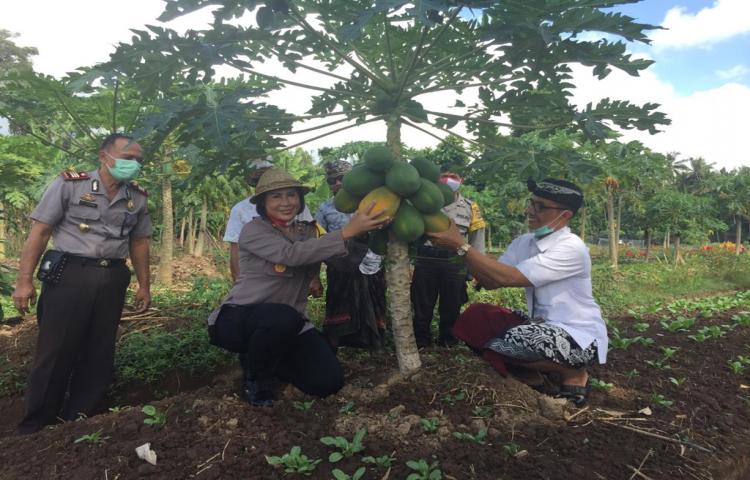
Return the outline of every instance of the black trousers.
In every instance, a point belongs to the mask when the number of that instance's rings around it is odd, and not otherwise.
[[[466,269],[465,265],[441,259],[417,259],[411,285],[411,300],[414,310],[413,322],[416,340],[419,346],[425,346],[430,344],[432,340],[431,327],[434,309],[439,297],[439,341],[453,339],[450,330],[457,320],[461,307],[468,299],[466,287]]]
[[[294,308],[284,304],[257,304],[253,305],[224,305],[210,331],[212,344],[233,352],[240,353],[241,362],[247,378],[264,384],[277,379],[290,383],[303,392],[314,396],[323,397],[336,393],[343,387],[344,379],[343,370],[332,349],[319,332],[315,328],[299,334],[306,321]]]
[[[89,264],[81,260],[71,259],[67,264],[60,282],[56,284],[44,283],[39,298],[37,312],[39,330],[35,360],[28,377],[25,398],[25,415],[19,426],[19,433],[30,433],[54,422],[58,416],[65,420],[74,420],[80,415],[90,415],[95,413],[111,381],[113,371],[116,335],[131,274],[125,263],[105,268]],[[69,394],[65,403],[66,390]]]

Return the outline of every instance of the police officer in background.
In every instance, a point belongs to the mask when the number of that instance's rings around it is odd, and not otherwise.
[[[451,333],[451,329],[459,315],[461,306],[468,301],[466,286],[467,271],[463,262],[457,262],[456,251],[437,247],[428,242],[418,248],[411,286],[411,300],[414,310],[413,322],[417,346],[421,348],[429,346],[432,342],[431,326],[434,308],[439,296],[439,329],[438,346],[454,346],[457,342]],[[445,173],[440,176],[440,182],[448,185],[454,193],[454,202],[441,209],[457,226],[463,236],[471,246],[484,253],[485,244],[484,237],[485,224],[477,204],[460,195],[459,189],[463,179],[455,173]]]
[[[114,133],[105,138],[99,149],[99,169],[88,172],[64,172],[51,183],[31,216],[34,222],[22,252],[13,300],[19,312],[24,315],[37,298],[31,278],[49,239],[53,237],[53,249],[45,253],[38,273],[42,286],[37,313],[39,329],[36,356],[28,378],[25,399],[25,415],[18,428],[20,434],[32,433],[55,421],[57,417],[67,420],[94,413],[112,378],[116,335],[131,275],[124,258],[130,256],[139,286],[135,296],[136,310],[142,312],[150,307],[149,244],[152,228],[147,208],[146,192],[131,181],[140,173],[143,160],[143,150],[130,136]]]

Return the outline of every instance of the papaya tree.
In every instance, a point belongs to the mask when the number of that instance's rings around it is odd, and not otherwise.
[[[655,104],[637,105],[607,98],[578,110],[572,103],[571,63],[589,66],[596,77],[605,78],[614,66],[634,76],[651,64],[650,60],[634,59],[626,52],[625,42],[608,40],[615,37],[634,42],[649,42],[644,32],[653,27],[607,9],[629,1],[528,0],[523,2],[428,0],[405,1],[393,0],[169,0],[160,20],[165,21],[207,7],[213,8],[214,20],[209,29],[181,34],[153,27],[132,48],[161,46],[167,62],[189,62],[196,77],[212,76],[218,66],[228,66],[254,79],[265,79],[280,85],[309,89],[313,95],[310,111],[294,120],[327,119],[316,126],[296,129],[291,133],[316,132],[286,149],[367,123],[385,123],[387,144],[396,157],[401,157],[402,129],[416,130],[441,139],[454,133],[469,145],[490,149],[500,127],[514,131],[576,129],[601,138],[614,126],[655,131],[658,124],[668,123]],[[390,289],[389,306],[400,369],[407,372],[420,366],[411,324],[407,244],[392,240],[388,247],[387,280]],[[281,64],[283,73],[268,73],[261,64],[270,60]],[[604,32],[608,37],[595,41],[584,40],[583,34],[589,31]],[[294,79],[298,72],[312,73],[320,80],[300,82]],[[428,95],[440,104],[442,108],[426,109]],[[254,13],[254,24],[236,20]]]

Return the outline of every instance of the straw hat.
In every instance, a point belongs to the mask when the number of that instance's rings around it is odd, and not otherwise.
[[[303,195],[309,192],[311,189],[303,185],[284,170],[277,168],[270,168],[261,176],[256,187],[255,194],[251,197],[250,202],[254,204],[256,203],[259,196],[270,191],[289,188],[297,188],[301,190]]]

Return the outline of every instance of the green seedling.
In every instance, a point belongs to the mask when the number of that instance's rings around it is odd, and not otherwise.
[[[679,350],[679,348],[677,347],[661,347],[662,355],[662,360],[667,361],[673,358]]]
[[[664,330],[674,333],[680,331],[686,331],[695,324],[696,321],[695,318],[683,316],[679,316],[673,320],[668,317],[664,317],[660,320],[660,324]]]
[[[488,418],[492,416],[493,415],[493,411],[491,407],[485,406],[475,406],[472,412],[474,416],[482,418]]]
[[[98,431],[91,434],[81,436],[74,440],[74,444],[86,442],[84,443],[90,443],[95,445],[99,445],[111,437],[106,436],[106,437],[102,436],[102,430],[98,430]]]
[[[636,369],[632,369],[624,374],[630,380],[640,375],[639,371]]]
[[[316,467],[322,460],[318,459],[310,459],[305,455],[301,454],[301,449],[298,445],[291,448],[290,452],[280,456],[265,456],[267,463],[273,466],[278,466],[283,467],[286,473],[295,473],[310,476]]]
[[[392,453],[391,455],[383,455],[378,457],[368,456],[363,457],[362,460],[365,463],[374,465],[379,468],[390,468],[395,460],[395,458]]]
[[[505,453],[509,456],[513,457],[517,455],[521,450],[521,446],[513,442],[511,442],[503,446],[503,449]]]
[[[642,319],[642,314],[638,311],[636,311],[632,309],[627,309],[627,314],[631,316],[635,321],[640,322]]]
[[[456,438],[462,441],[473,442],[477,444],[484,445],[487,435],[487,429],[481,429],[477,434],[473,434],[466,432],[454,432],[453,435]]]
[[[166,414],[158,411],[154,406],[150,405],[146,405],[142,408],[142,412],[146,415],[146,417],[143,422],[144,424],[149,425],[161,426],[165,425],[166,421]]]
[[[667,408],[672,406],[675,402],[671,400],[669,400],[661,394],[658,394],[654,393],[651,397],[651,401],[657,405],[663,407]]]
[[[645,360],[644,362],[648,365],[654,368],[662,370],[669,369],[671,369],[671,367],[662,357],[661,359],[655,360]]]
[[[347,415],[351,415],[355,413],[356,407],[355,403],[352,401],[350,401],[339,409],[339,413],[340,413]]]
[[[687,378],[685,377],[677,378],[673,377],[669,377],[669,381],[673,384],[678,387],[681,387],[685,382]]]
[[[293,407],[298,410],[305,411],[307,411],[311,409],[315,402],[315,400],[311,400],[307,401],[294,401],[293,403]]]
[[[333,437],[329,436],[323,437],[320,440],[324,445],[336,447],[339,451],[333,452],[329,455],[328,461],[331,463],[335,463],[346,457],[350,457],[355,454],[364,450],[362,440],[367,432],[366,429],[362,428],[357,431],[351,443],[346,438],[339,436]]]
[[[420,420],[420,424],[426,433],[436,433],[440,425],[438,418],[431,418],[427,419],[423,418]]]
[[[640,323],[636,323],[633,325],[633,329],[640,333],[642,333],[649,329],[650,325],[648,323],[642,322],[638,322]]]
[[[115,406],[109,408],[108,411],[112,413],[120,413],[125,411],[130,410],[131,406]]]
[[[349,475],[338,469],[334,469],[332,472],[335,480],[360,480],[364,475],[366,471],[366,467],[359,467],[352,476]]]
[[[406,462],[408,468],[414,471],[408,475],[406,480],[442,480],[442,471],[440,470],[438,462],[433,462],[432,464],[428,464],[426,460],[421,459],[418,461],[411,460]]]
[[[738,375],[743,373],[750,364],[750,356],[745,356],[739,355],[733,359],[728,361],[729,366],[733,373]]]
[[[750,312],[743,311],[736,314],[731,317],[734,326],[746,327],[750,327]]]
[[[461,401],[465,399],[465,393],[464,391],[460,391],[457,393],[452,395],[450,393],[443,396],[441,400],[451,406],[453,406],[459,401]]]
[[[592,377],[590,380],[590,384],[592,388],[596,390],[609,391],[613,388],[614,388],[614,384],[603,381]]]

